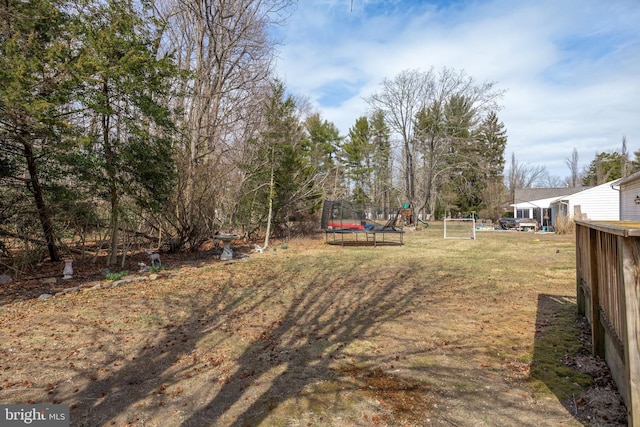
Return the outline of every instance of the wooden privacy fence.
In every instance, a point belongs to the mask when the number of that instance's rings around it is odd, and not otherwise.
[[[591,326],[592,334],[592,352],[605,359],[628,409],[628,426],[640,427],[640,223],[576,221],[576,260],[577,300],[579,313],[586,316]]]

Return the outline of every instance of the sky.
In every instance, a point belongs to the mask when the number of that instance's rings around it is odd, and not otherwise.
[[[640,149],[640,0],[443,0],[431,1],[409,0],[298,0],[285,25],[279,28],[277,74],[291,94],[307,98],[324,119],[334,123],[344,137],[359,117],[370,113],[365,98],[380,91],[383,79],[392,79],[405,70],[439,71],[445,67],[464,72],[478,83],[495,82],[497,89],[505,91],[497,113],[507,132],[508,140],[505,156],[508,168],[513,153],[519,164],[546,168],[549,176],[563,179],[570,175],[566,162],[576,148],[581,169],[588,166],[598,152],[621,151],[623,136],[627,141],[627,150],[631,155]]]

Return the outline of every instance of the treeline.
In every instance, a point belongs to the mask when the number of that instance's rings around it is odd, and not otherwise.
[[[219,231],[232,231],[251,239],[304,233],[318,228],[317,215],[323,200],[344,198],[380,206],[387,212],[408,201],[423,218],[473,212],[488,217],[500,217],[507,196],[503,176],[506,132],[496,113],[501,92],[491,83],[478,83],[462,72],[449,69],[406,71],[382,83],[379,92],[369,97],[370,112],[357,120],[344,137],[334,125],[312,111],[304,99],[288,93],[284,83],[276,78],[273,68],[276,42],[270,38],[270,27],[283,24],[291,8],[291,0],[216,0],[116,1],[8,0],[0,5],[0,253],[3,265],[15,265],[15,253],[28,254],[30,260],[58,260],[71,249],[69,242],[98,241],[96,250],[108,250],[110,264],[116,263],[134,241],[172,251],[195,250]]]
[[[109,263],[115,263],[132,236],[151,238],[147,245],[162,245],[171,250],[196,249],[216,231],[234,226],[250,236],[266,223],[268,199],[272,200],[274,223],[281,225],[320,195],[316,189],[312,170],[301,160],[309,155],[295,103],[285,96],[283,85],[273,79],[274,42],[268,37],[269,26],[279,23],[290,4],[288,0],[250,1],[64,1],[4,1],[0,7],[0,130],[2,145],[0,149],[0,255],[9,259],[18,245],[38,259],[44,247],[53,261],[60,258],[65,242],[73,238],[97,237],[109,252]]]

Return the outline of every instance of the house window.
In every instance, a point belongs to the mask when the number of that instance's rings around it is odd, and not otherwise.
[[[530,209],[517,209],[517,218],[530,218]]]
[[[559,210],[558,215],[564,216],[568,216],[568,203],[564,202],[561,202],[559,205]]]

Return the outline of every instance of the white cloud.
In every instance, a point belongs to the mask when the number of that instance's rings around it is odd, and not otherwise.
[[[635,28],[640,19],[640,4],[633,0],[615,0],[608,2],[581,0],[558,2],[553,0],[523,1],[495,0],[475,3],[456,2],[447,7],[438,7],[419,1],[354,0],[352,13],[349,0],[300,2],[285,31],[285,44],[280,51],[279,72],[290,91],[308,97],[325,119],[333,121],[344,135],[357,119],[368,112],[363,98],[377,91],[383,78],[394,78],[401,70],[449,67],[465,71],[478,81],[498,81],[498,88],[507,90],[499,116],[508,130],[507,159],[513,151],[520,162],[545,166],[551,175],[563,177],[569,174],[564,161],[576,147],[583,167],[592,160],[596,152],[609,151],[620,147],[622,136],[626,134],[630,152],[640,149],[640,121],[638,117],[640,93],[640,36]]]

